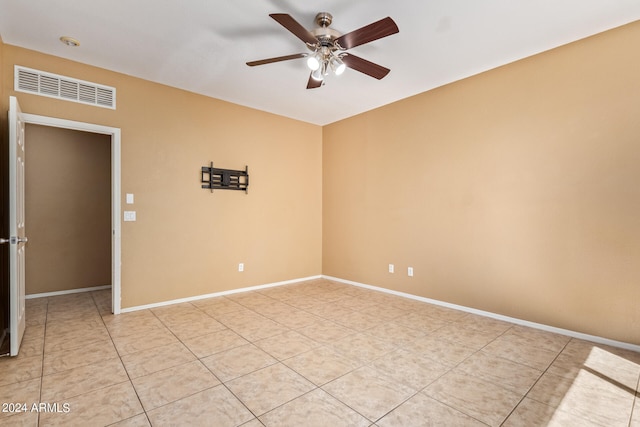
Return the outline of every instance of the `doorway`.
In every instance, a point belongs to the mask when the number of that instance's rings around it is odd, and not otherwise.
[[[110,144],[110,165],[111,173],[110,186],[111,192],[110,213],[111,267],[111,309],[114,314],[119,314],[121,307],[120,268],[121,259],[120,228],[120,157],[120,129],[111,127],[30,114],[23,114],[23,118],[27,126],[34,125],[105,135]],[[24,145],[28,146],[28,139]],[[29,166],[27,158],[27,169]],[[27,231],[29,226],[27,223]]]
[[[25,220],[28,225],[29,248],[26,252],[25,288],[27,297],[49,296],[93,290],[111,288],[111,139],[109,135],[30,124],[25,125],[25,156],[27,160],[25,171]]]

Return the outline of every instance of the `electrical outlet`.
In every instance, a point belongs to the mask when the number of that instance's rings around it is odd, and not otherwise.
[[[408,267],[407,272],[407,273],[409,277],[413,277],[413,272],[414,274],[413,267]]]
[[[390,264],[389,263],[388,268],[389,273],[394,273],[394,264]]]
[[[239,272],[243,272],[244,270],[244,263],[239,263],[238,266],[238,270]]]

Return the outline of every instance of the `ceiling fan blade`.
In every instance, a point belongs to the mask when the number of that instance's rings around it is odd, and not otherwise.
[[[310,32],[300,24],[292,17],[288,14],[270,14],[269,16],[271,17],[279,23],[297,37],[304,42],[313,45],[317,44],[318,42],[317,38]]]
[[[344,64],[348,67],[355,70],[380,80],[386,76],[390,71],[390,69],[384,67],[351,54],[347,53],[341,58]]]
[[[387,17],[366,26],[343,35],[336,39],[336,43],[344,49],[350,49],[354,47],[380,39],[399,32],[399,30],[392,18]]]
[[[314,79],[312,75],[310,75],[307,86],[307,89],[311,89],[320,87],[322,85],[323,81],[324,80],[318,80]]]
[[[300,54],[295,54],[277,57],[270,58],[261,60],[247,62],[246,64],[249,66],[255,66],[278,62],[290,60],[303,58],[309,55],[305,53],[298,53]]]

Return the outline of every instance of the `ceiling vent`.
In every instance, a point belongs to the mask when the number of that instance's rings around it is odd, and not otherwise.
[[[14,90],[29,93],[70,101],[102,107],[115,109],[115,88],[98,84],[67,77],[19,66],[15,66],[15,75]]]

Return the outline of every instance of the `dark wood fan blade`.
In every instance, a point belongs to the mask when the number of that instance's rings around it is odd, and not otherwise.
[[[249,66],[255,66],[278,62],[290,60],[303,58],[309,55],[305,53],[298,53],[300,54],[295,54],[277,57],[270,58],[261,60],[247,62],[246,64]]]
[[[351,54],[346,54],[341,58],[344,64],[348,67],[355,70],[368,75],[377,79],[381,79],[385,77],[391,70]]]
[[[313,45],[318,43],[317,38],[310,32],[295,20],[294,18],[287,14],[270,14],[269,16],[271,17],[279,23],[297,37],[304,42]]]
[[[318,80],[314,79],[312,75],[310,75],[307,86],[307,89],[311,89],[320,87],[322,85],[323,81],[324,80]]]
[[[349,49],[376,40],[380,39],[399,32],[399,30],[392,18],[387,17],[385,18],[341,36],[336,39],[336,43],[344,49]]]

